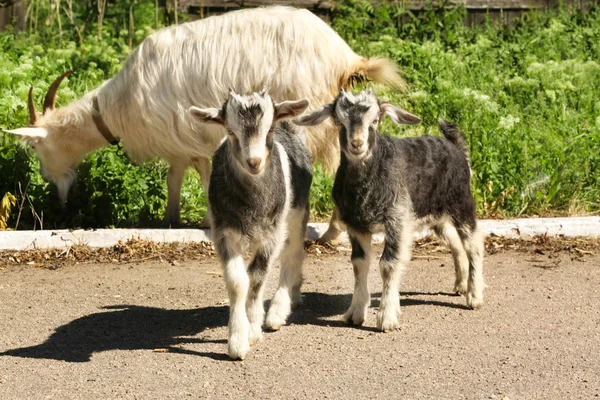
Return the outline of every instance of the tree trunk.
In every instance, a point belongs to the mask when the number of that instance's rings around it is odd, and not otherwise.
[[[107,0],[97,0],[97,4],[98,14],[97,18],[98,24],[98,40],[101,41],[102,39],[102,29],[103,19],[105,11]]]
[[[134,17],[133,10],[135,2],[135,0],[130,0],[129,15],[129,38],[128,43],[130,48],[131,48],[133,43],[134,29]]]

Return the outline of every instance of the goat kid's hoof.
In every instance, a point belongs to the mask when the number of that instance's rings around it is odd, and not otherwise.
[[[364,309],[360,308],[355,308],[351,306],[344,315],[343,319],[347,325],[361,326],[364,322],[365,318],[365,313]]]
[[[285,319],[274,313],[269,312],[266,320],[265,325],[269,330],[276,331],[280,330],[281,328],[285,323]]]
[[[467,294],[467,283],[466,281],[464,282],[457,282],[454,287],[454,293],[456,293],[458,295],[463,295],[463,296]]]
[[[467,306],[473,309],[474,310],[480,309],[482,307],[483,303],[483,298],[481,297],[477,297],[470,293],[468,293],[467,296]]]
[[[385,333],[391,332],[400,328],[399,317],[400,312],[398,311],[394,317],[394,315],[390,316],[390,315],[380,311],[377,316],[377,329]]]
[[[228,354],[231,359],[236,360],[244,360],[250,348],[248,340],[241,340],[239,341],[230,339],[228,345]]]
[[[261,342],[262,342],[263,338],[262,328],[260,326],[259,329],[255,330],[251,328],[249,334],[249,342],[250,346],[253,346]]]

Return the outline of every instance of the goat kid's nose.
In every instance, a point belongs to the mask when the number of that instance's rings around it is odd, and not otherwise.
[[[255,158],[249,158],[247,159],[247,163],[252,173],[253,172],[258,172],[259,169],[262,161],[261,158],[257,157],[253,157]]]
[[[365,142],[361,139],[356,139],[351,141],[352,146],[356,149],[360,149],[364,143]]]

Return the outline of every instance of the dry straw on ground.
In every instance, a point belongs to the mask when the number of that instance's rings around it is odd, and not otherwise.
[[[55,269],[65,265],[84,263],[140,263],[148,261],[165,261],[177,266],[178,262],[190,260],[214,260],[216,256],[212,243],[205,242],[195,243],[159,243],[137,239],[120,242],[113,247],[96,249],[83,244],[76,244],[63,249],[38,249],[22,251],[0,251],[0,268],[12,265],[29,265],[39,268]],[[600,238],[571,238],[542,235],[529,238],[505,238],[492,235],[486,239],[486,250],[488,254],[495,254],[502,251],[517,251],[533,257],[540,261],[553,258],[557,253],[569,253],[572,258],[583,260],[587,256],[600,252]],[[443,258],[449,250],[433,237],[428,237],[415,242],[413,258]],[[313,257],[352,251],[348,246],[319,245],[312,241],[307,240],[305,244],[308,253]],[[545,265],[554,265],[545,261]]]

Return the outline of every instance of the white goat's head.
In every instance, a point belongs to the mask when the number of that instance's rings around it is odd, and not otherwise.
[[[203,122],[220,124],[226,128],[230,147],[232,154],[243,170],[247,171],[254,176],[260,174],[268,163],[273,145],[273,132],[277,122],[281,120],[298,116],[308,107],[308,100],[286,101],[275,104],[265,89],[260,92],[247,95],[240,95],[230,90],[228,98],[220,109],[213,108],[201,109],[197,107],[190,108],[191,115]]]
[[[75,177],[74,165],[70,143],[66,143],[57,139],[56,130],[65,130],[57,121],[55,113],[55,99],[57,90],[63,79],[73,72],[69,70],[61,75],[51,84],[45,97],[42,114],[37,113],[33,97],[33,86],[29,91],[28,101],[29,117],[29,127],[20,128],[5,131],[22,137],[22,142],[34,149],[40,158],[42,175],[46,180],[56,184],[61,202],[66,202],[69,189]]]
[[[420,122],[420,118],[387,102],[383,102],[376,97],[372,89],[367,90],[355,95],[341,89],[338,95],[331,104],[326,105],[293,121],[296,125],[309,126],[318,125],[330,116],[338,128],[339,134],[340,147],[348,159],[357,161],[370,156],[378,131],[378,127],[385,115],[389,116],[394,123],[412,125]]]

